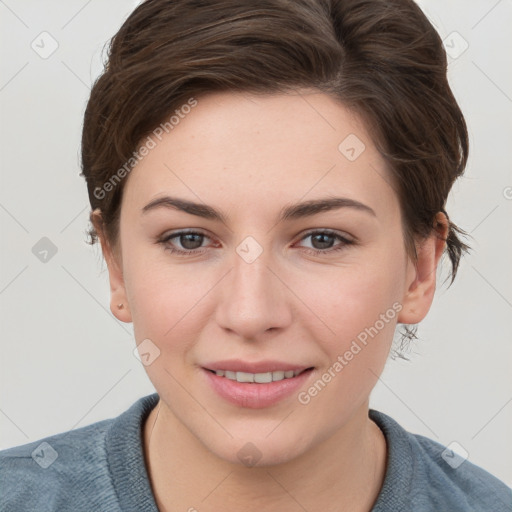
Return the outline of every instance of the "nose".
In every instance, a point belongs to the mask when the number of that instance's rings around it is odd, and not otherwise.
[[[251,263],[236,253],[233,259],[234,265],[232,269],[222,282],[221,297],[216,312],[217,323],[224,329],[236,334],[241,338],[248,340],[256,340],[269,330],[283,329],[292,322],[291,304],[289,303],[291,294],[278,270],[264,251]]]

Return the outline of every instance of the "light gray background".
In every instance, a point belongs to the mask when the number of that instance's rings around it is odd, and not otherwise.
[[[133,351],[135,345],[132,326],[118,322],[110,311],[108,277],[98,246],[93,248],[85,244],[89,204],[84,180],[79,176],[79,153],[82,118],[91,83],[101,70],[103,44],[114,34],[137,2],[124,1],[76,0],[69,1],[0,0],[1,33],[0,108],[1,181],[0,194],[1,258],[0,293],[2,327],[0,381],[0,449],[14,446],[120,414],[138,398],[155,391]],[[512,1],[423,0],[420,4],[455,54],[470,46],[456,58],[450,58],[449,79],[470,127],[471,156],[465,177],[454,188],[447,208],[452,220],[471,233],[474,252],[463,261],[453,288],[440,287],[429,315],[419,328],[420,338],[409,355],[411,361],[390,360],[371,398],[371,406],[392,416],[407,429],[448,445],[455,440],[469,453],[469,459],[512,486],[512,380],[511,373],[512,253],[511,232],[512,194],[511,155],[512,71],[510,59],[512,15]],[[45,60],[30,47],[33,40],[41,47],[42,31],[48,31],[60,46]],[[31,250],[42,237],[48,237],[58,250],[45,264]]]

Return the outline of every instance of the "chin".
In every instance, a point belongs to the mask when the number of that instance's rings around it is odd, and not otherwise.
[[[297,441],[289,436],[284,439],[277,436],[272,440],[260,434],[253,437],[247,435],[232,440],[227,444],[222,443],[216,444],[211,444],[211,437],[205,445],[210,452],[215,456],[237,466],[252,468],[259,467],[257,468],[269,467],[287,463],[299,456],[304,451]]]

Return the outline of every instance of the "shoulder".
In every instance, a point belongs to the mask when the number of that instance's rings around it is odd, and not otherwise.
[[[414,453],[418,468],[418,474],[425,477],[425,481],[429,483],[429,494],[436,492],[445,499],[449,497],[457,497],[457,502],[462,510],[480,511],[491,510],[498,512],[512,512],[512,490],[501,481],[485,470],[453,451],[450,445],[446,446],[426,437],[416,434],[409,434],[411,446]]]
[[[114,420],[108,419],[77,429],[50,436],[19,446],[0,451],[0,479],[2,483],[2,492],[0,498],[0,511],[34,510],[70,510],[70,503],[77,510],[91,510],[98,497],[104,498],[112,492],[109,483],[105,446],[105,435]]]
[[[384,432],[388,445],[388,464],[385,482],[389,493],[394,486],[402,495],[400,499],[404,506],[403,510],[428,511],[449,510],[453,512],[481,512],[485,511],[502,512],[512,512],[512,489],[485,470],[453,451],[450,446],[444,446],[440,443],[424,436],[406,431],[394,420],[385,414],[371,410],[370,416]],[[378,508],[374,510],[387,510]],[[390,475],[393,481],[389,480]]]

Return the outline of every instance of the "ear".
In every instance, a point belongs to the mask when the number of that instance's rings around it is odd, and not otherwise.
[[[402,303],[403,307],[398,316],[397,322],[405,324],[417,324],[427,315],[432,303],[436,287],[436,273],[437,267],[444,250],[449,230],[449,223],[445,213],[437,212],[433,229],[429,237],[416,246],[417,256],[416,264],[408,258],[407,279],[407,288]]]
[[[126,323],[132,322],[131,314],[126,292],[122,268],[121,253],[110,245],[105,233],[100,209],[96,208],[90,215],[90,219],[100,240],[103,256],[107,264],[108,269],[111,295],[110,302],[110,309],[114,316],[119,320]],[[122,308],[117,306],[122,304]]]

